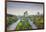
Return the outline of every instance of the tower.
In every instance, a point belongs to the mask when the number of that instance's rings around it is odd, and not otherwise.
[[[28,12],[26,10],[24,13],[24,17],[28,17]]]

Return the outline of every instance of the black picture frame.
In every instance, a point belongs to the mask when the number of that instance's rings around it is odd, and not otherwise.
[[[5,32],[7,32],[7,2],[19,2],[19,3],[34,3],[34,4],[43,4],[43,18],[44,18],[44,14],[45,12],[44,12],[44,2],[28,2],[28,1],[7,1],[7,0],[5,0]],[[37,30],[43,30],[44,28],[43,29],[37,29]],[[36,29],[33,29],[33,30],[36,30]],[[25,31],[25,30],[22,30],[22,31]],[[43,19],[43,21],[45,20]],[[12,30],[15,31],[15,30]],[[43,25],[45,25],[43,24]],[[43,22],[44,23],[44,22]],[[21,31],[21,30],[20,31]],[[27,30],[26,31],[27,31]]]

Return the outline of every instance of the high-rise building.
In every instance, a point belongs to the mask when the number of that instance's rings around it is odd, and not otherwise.
[[[28,17],[28,12],[26,10],[24,13],[24,17]]]

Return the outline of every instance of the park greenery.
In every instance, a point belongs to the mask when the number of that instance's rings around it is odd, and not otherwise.
[[[17,21],[18,19],[16,18],[18,17],[13,15],[7,14],[7,26],[8,26]]]
[[[34,15],[36,16],[30,16],[30,18],[38,28],[38,29],[42,29],[44,26],[44,24],[43,19],[44,21],[43,16],[39,15],[40,16]]]
[[[32,29],[32,28],[29,23],[26,19],[25,16],[18,24],[16,28],[16,30],[27,30]]]
[[[30,15],[27,17],[29,17],[32,22],[33,20],[33,22],[38,28],[39,29],[43,29],[44,27],[43,16],[44,15]],[[28,21],[27,22],[26,17],[22,17],[24,18],[17,24],[19,25],[17,25],[15,30],[32,30],[32,28]],[[8,26],[17,21],[18,19],[16,15],[15,16],[13,15],[8,14],[7,17],[7,26]]]

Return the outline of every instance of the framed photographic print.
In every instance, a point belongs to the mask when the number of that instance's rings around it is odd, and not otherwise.
[[[7,31],[19,31],[32,30],[37,30],[41,29],[39,30],[44,29],[44,3],[42,2],[33,2],[21,1],[7,1],[6,8],[6,20],[7,22],[6,23],[7,27],[6,25]]]

